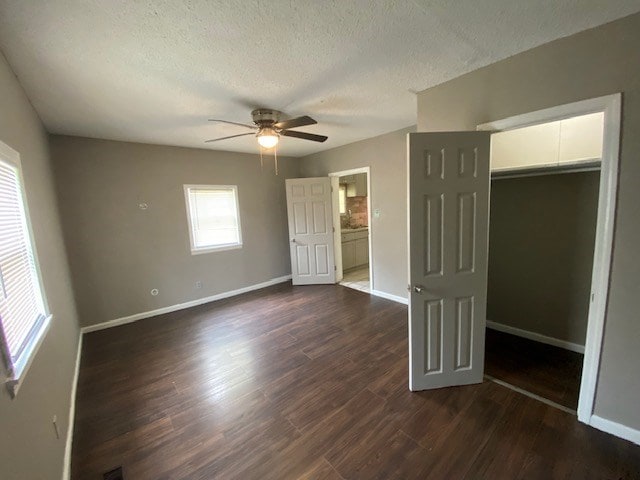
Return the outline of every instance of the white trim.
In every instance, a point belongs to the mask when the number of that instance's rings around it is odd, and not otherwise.
[[[621,94],[617,94],[609,95],[580,101],[522,114],[495,121],[485,123],[477,126],[477,130],[492,131],[506,131],[574,117],[592,113],[605,112],[605,125],[607,121],[606,116],[606,109],[611,106],[616,99],[620,100]]]
[[[339,172],[332,172],[327,175],[330,177],[337,176],[339,177],[357,174],[362,173],[369,173],[370,167],[368,166],[364,166],[366,167],[359,167],[351,169],[338,171]]]
[[[28,348],[24,351],[16,364],[11,364],[11,353],[7,350],[6,354],[7,360],[7,372],[12,375],[5,379],[5,384],[12,398],[16,396],[29,368],[48,332],[52,321],[52,317],[44,284],[40,265],[38,251],[32,226],[26,184],[24,179],[20,153],[0,140],[0,160],[11,164],[17,169],[17,178],[22,200],[22,207],[27,233],[26,241],[32,253],[38,292],[46,318],[37,335]]]
[[[81,329],[82,333],[88,333],[118,326],[134,322],[139,320],[156,316],[192,307],[227,298],[281,283],[291,280],[291,275],[281,276],[267,281],[238,289],[229,291],[183,303],[173,305],[153,310],[111,320],[97,324],[86,326]]]
[[[613,421],[600,417],[596,415],[592,415],[590,419],[589,424],[593,427],[604,432],[608,433],[627,440],[640,446],[640,430],[635,429]]]
[[[18,152],[5,143],[0,140],[0,156],[1,156],[17,165],[21,168],[21,163],[20,156],[19,152]]]
[[[589,313],[582,378],[577,412],[579,421],[588,423],[593,413],[603,337],[610,276],[617,194],[619,157],[621,126],[621,93],[610,95],[545,109],[479,125],[477,130],[492,130],[503,131],[591,113],[604,112],[603,154],[601,168],[597,221],[591,289],[591,302]]]
[[[329,173],[328,177],[338,177],[362,173],[366,173],[367,177],[367,192],[368,226],[369,259],[369,276],[371,291],[372,293],[374,290],[373,259],[373,244],[372,240],[373,236],[372,212],[371,205],[371,170],[370,166],[365,166],[352,169]],[[342,245],[337,246],[334,241],[334,250]],[[339,209],[338,205],[331,207],[334,209]]]
[[[339,205],[340,207],[340,192],[339,177],[334,176],[330,176],[331,192],[332,206],[331,204],[332,214],[333,237],[335,280],[339,284],[344,278],[343,259],[342,257],[341,240],[342,236],[341,229],[341,215]],[[345,209],[346,207],[346,197],[345,199]]]
[[[190,250],[192,255],[196,255],[205,254],[218,251],[224,251],[242,249],[244,245],[241,243],[236,243],[232,244],[226,244],[214,247],[203,247]]]
[[[600,182],[600,187],[592,280],[592,303],[590,308],[585,346],[585,355],[578,408],[578,419],[584,422],[593,414],[603,338],[609,289],[617,197],[621,124],[621,93],[607,97],[601,97],[605,115],[604,125],[603,154]]]
[[[369,294],[383,298],[400,303],[406,305],[408,305],[408,299],[404,297],[399,296],[388,293],[382,291],[371,289]]]
[[[30,344],[29,350],[25,353],[24,363],[15,368],[16,370],[12,376],[6,378],[5,383],[10,393],[12,398],[16,397],[30,367],[50,328],[52,321],[52,315],[48,315],[36,336]]]
[[[558,347],[579,353],[584,353],[585,349],[584,345],[582,345],[559,339],[534,332],[503,324],[488,320],[486,322],[487,328],[518,336],[520,337]]]
[[[82,331],[79,336],[74,374],[72,382],[72,387],[70,397],[70,403],[68,416],[67,431],[65,447],[62,480],[69,480],[70,478],[71,455],[72,451],[73,436],[76,402],[76,396],[79,373],[83,339]]]

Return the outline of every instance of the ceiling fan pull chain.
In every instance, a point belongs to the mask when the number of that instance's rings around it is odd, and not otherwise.
[[[263,170],[263,149],[261,145],[259,145],[260,159],[261,173]]]
[[[278,166],[277,151],[277,147],[278,146],[274,147],[274,159],[275,171],[276,177],[278,174]]]

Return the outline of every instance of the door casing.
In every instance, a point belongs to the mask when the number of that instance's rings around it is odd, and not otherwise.
[[[618,181],[620,141],[622,93],[613,94],[536,111],[479,125],[477,130],[500,131],[509,130],[591,113],[604,112],[603,152],[601,166],[596,233],[591,288],[591,299],[588,318],[583,367],[577,413],[578,420],[591,425],[599,420],[594,414],[595,395],[600,362],[609,289]]]
[[[372,294],[375,290],[373,271],[373,244],[372,240],[374,233],[374,227],[372,223],[371,196],[372,198],[371,183],[371,174],[369,166],[329,173],[328,175],[332,180],[332,185],[338,185],[338,178],[342,176],[363,173],[367,173],[367,199],[368,221],[369,262],[369,271],[370,291]],[[340,260],[336,261],[338,281],[342,280],[343,273],[342,268],[341,243],[341,236],[337,235],[334,239],[334,246],[335,258]],[[340,231],[340,219],[338,197],[337,189],[334,188],[333,197],[333,208],[334,227],[337,233]]]

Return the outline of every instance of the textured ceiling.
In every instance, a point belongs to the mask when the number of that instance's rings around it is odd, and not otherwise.
[[[203,140],[243,132],[242,128],[207,123],[208,116],[250,123],[250,110],[257,106],[280,109],[289,116],[312,115],[320,124],[301,129],[330,136],[323,145],[286,137],[281,141],[279,154],[300,156],[415,124],[416,118],[416,92],[541,44],[640,11],[640,0],[270,0],[163,0],[0,0],[0,46],[50,133],[214,149],[256,152],[256,142],[251,136],[205,145]]]

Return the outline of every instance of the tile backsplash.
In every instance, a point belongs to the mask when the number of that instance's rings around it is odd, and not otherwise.
[[[358,197],[346,197],[346,208],[347,212],[351,209],[351,218],[349,223],[349,214],[342,215],[341,221],[343,226],[347,227],[355,227],[368,226],[367,196],[360,196]]]

